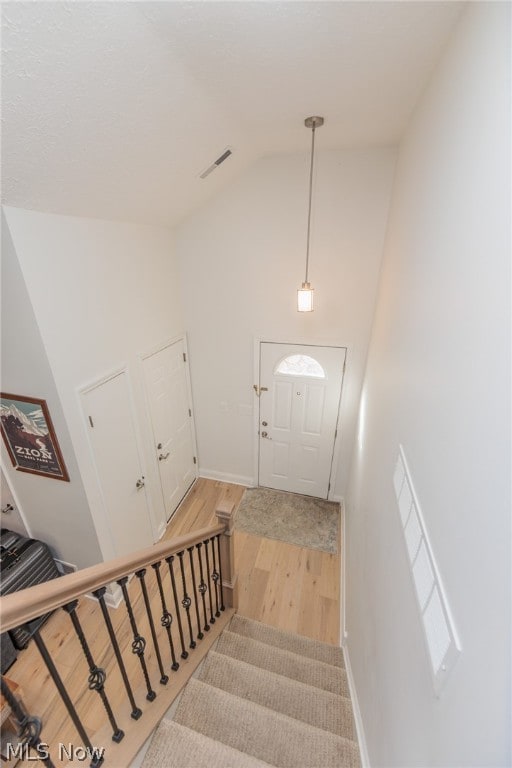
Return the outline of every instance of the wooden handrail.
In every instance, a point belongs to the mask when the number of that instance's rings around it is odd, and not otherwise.
[[[10,630],[71,602],[84,594],[91,592],[123,577],[131,574],[156,562],[218,534],[224,533],[228,527],[225,523],[202,529],[143,549],[128,555],[119,557],[37,585],[0,597],[0,626],[2,631]]]

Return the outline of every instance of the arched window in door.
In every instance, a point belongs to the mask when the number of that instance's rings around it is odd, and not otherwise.
[[[324,370],[318,361],[307,355],[295,354],[284,358],[278,365],[275,370],[275,374],[281,374],[294,376],[315,377],[313,378],[325,379],[326,377]]]

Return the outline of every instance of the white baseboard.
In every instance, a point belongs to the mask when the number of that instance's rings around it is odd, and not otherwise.
[[[340,503],[340,504],[343,503],[344,499],[344,497],[340,495],[332,495],[327,499],[330,501]]]
[[[231,483],[248,487],[254,487],[255,483],[253,477],[237,475],[228,473],[220,472],[200,467],[199,472],[199,476],[203,478],[217,480],[222,482]]]
[[[122,592],[120,587],[116,584],[111,584],[107,586],[107,590],[105,594],[105,601],[109,607],[116,609],[120,604],[123,598]]]
[[[345,643],[342,648],[345,660],[345,664],[349,689],[351,698],[358,741],[360,751],[362,768],[371,768],[364,730],[362,718],[357,696],[355,684],[350,662],[348,647]]]
[[[76,572],[78,569],[76,565],[62,560],[57,558],[54,558],[55,563],[60,573],[64,575],[71,573]]]
[[[122,592],[120,587],[116,584],[108,584],[106,590],[104,597],[105,602],[108,606],[112,608],[117,609],[121,602],[123,598]],[[96,597],[89,593],[87,593],[83,596],[94,601],[98,602]]]
[[[158,543],[166,531],[166,527],[167,527],[165,522],[161,522],[158,529],[157,534],[157,541]]]
[[[340,522],[341,526],[340,581],[340,633],[341,645],[345,644],[347,636],[346,627],[346,511],[344,501],[340,502],[341,517]]]

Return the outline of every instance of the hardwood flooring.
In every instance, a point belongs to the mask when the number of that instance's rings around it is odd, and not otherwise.
[[[339,643],[340,609],[340,575],[341,559],[340,554],[332,554],[298,547],[284,542],[257,537],[241,531],[235,531],[235,563],[239,580],[239,612],[243,615],[283,629],[334,644]],[[215,509],[218,502],[225,499],[238,504],[243,496],[244,487],[200,478],[189,493],[181,507],[169,524],[165,537],[170,537],[216,523]],[[337,549],[341,552],[341,541]]]
[[[234,531],[235,563],[239,581],[239,613],[286,630],[334,644],[339,642],[340,605],[339,592],[340,556]],[[74,703],[94,744],[99,744],[106,717],[99,696],[87,689],[88,667],[78,645],[68,616],[61,609],[51,617],[45,626],[42,635],[68,690],[73,692]],[[42,738],[47,742],[77,743],[77,736],[33,641],[7,674],[21,686],[28,711],[42,718],[44,723]],[[229,500],[238,504],[243,494],[243,487],[199,478],[170,522],[163,538],[170,539],[177,535],[216,524],[215,509],[220,500]],[[103,629],[103,621],[97,602],[86,598],[79,601],[78,614],[89,641],[96,665],[105,667],[107,674],[106,689],[115,712],[122,711],[125,722],[130,712],[122,679],[114,659],[108,637]],[[128,670],[141,678],[138,658],[131,652],[132,637],[124,606],[110,612]],[[148,640],[146,653],[149,666],[156,663],[138,581],[135,577],[129,584],[129,592],[140,631]],[[161,612],[155,579],[148,576],[149,594],[157,617]],[[169,646],[161,645],[165,669],[171,664]],[[165,586],[170,589],[168,572],[163,572]],[[153,688],[158,691],[159,686],[153,673]],[[138,695],[144,701],[144,690],[142,685]],[[190,661],[181,664],[185,670]]]

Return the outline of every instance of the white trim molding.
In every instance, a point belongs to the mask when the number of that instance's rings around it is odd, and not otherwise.
[[[220,472],[218,471],[200,467],[199,470],[199,477],[225,482],[248,487],[255,487],[254,477],[237,475],[235,474]]]
[[[350,662],[348,647],[344,644],[342,648],[345,660],[345,666],[347,674],[347,678],[352,705],[357,736],[361,759],[362,768],[371,768],[361,713],[356,691],[355,683]]]

